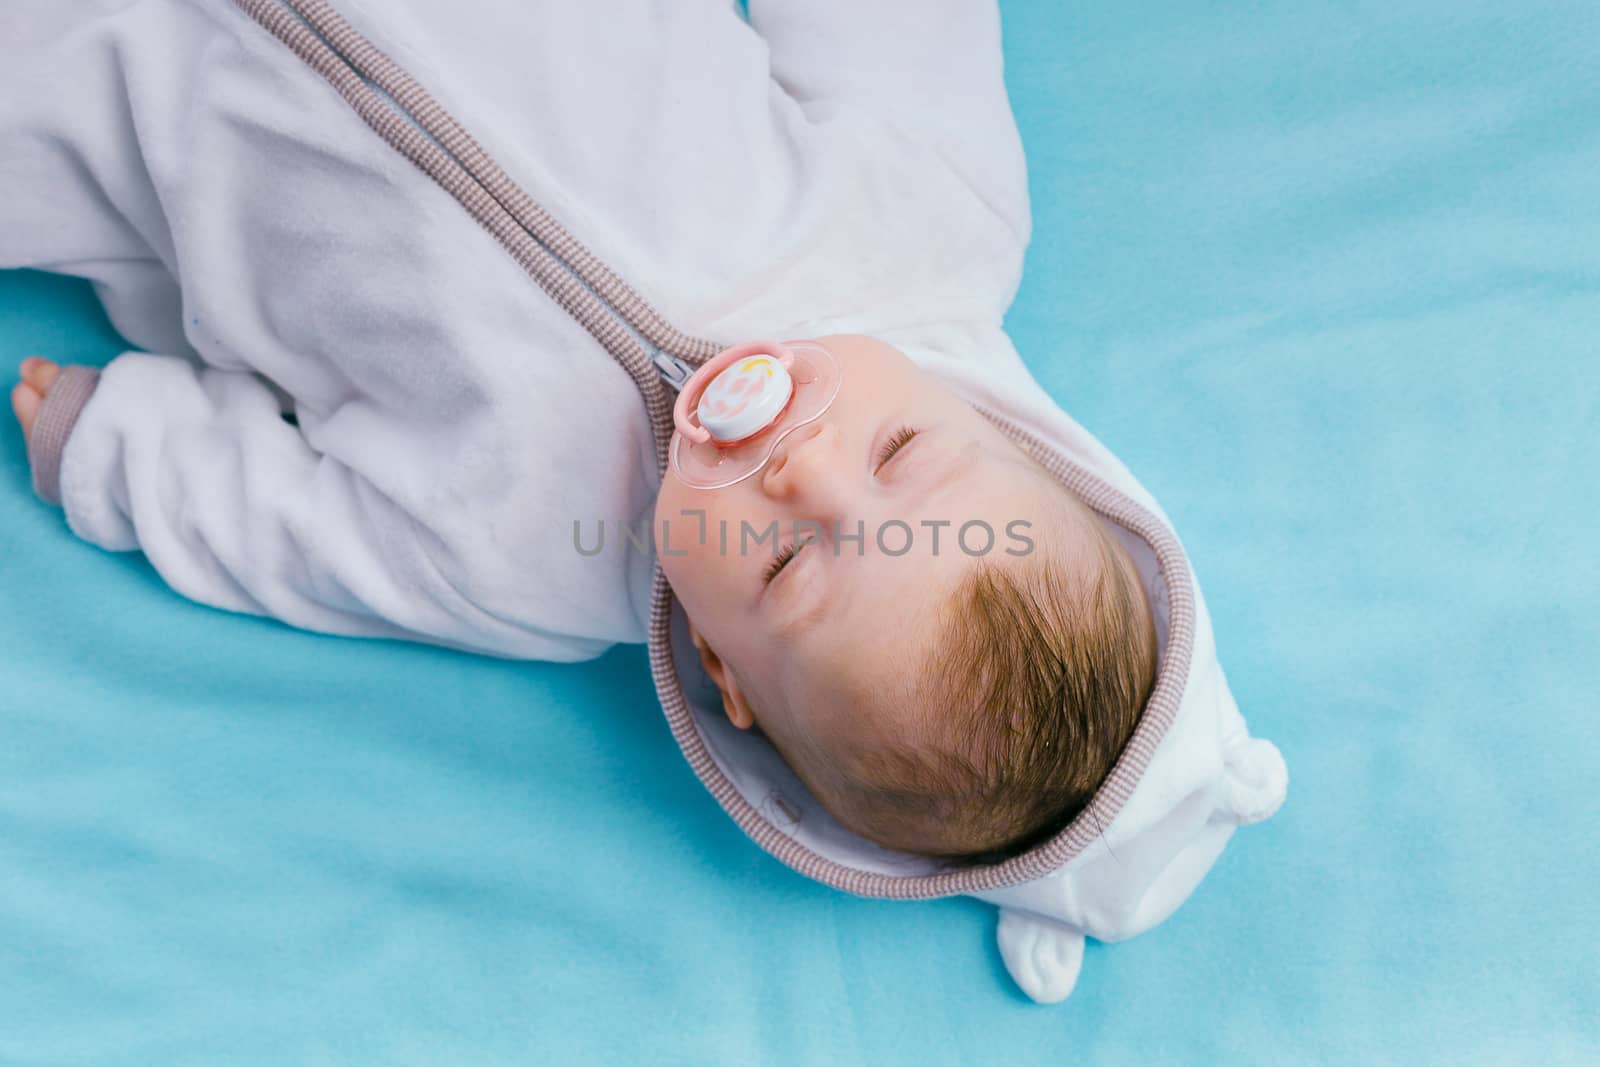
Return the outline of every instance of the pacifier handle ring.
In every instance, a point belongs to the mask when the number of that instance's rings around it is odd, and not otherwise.
[[[691,420],[701,395],[718,373],[729,365],[744,357],[757,354],[776,355],[785,370],[790,368],[795,357],[793,352],[786,346],[776,341],[752,341],[725,349],[706,362],[685,385],[675,401],[673,414],[676,430],[695,443],[703,443],[711,438],[709,431]]]

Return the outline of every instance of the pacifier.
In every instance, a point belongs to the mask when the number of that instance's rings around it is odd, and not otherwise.
[[[779,442],[798,428],[817,419],[833,404],[842,374],[838,362],[824,346],[808,341],[786,344],[770,341],[755,341],[728,348],[705,363],[684,385],[674,405],[675,432],[670,445],[670,461],[681,480],[694,488],[717,489],[736,483],[764,469]]]

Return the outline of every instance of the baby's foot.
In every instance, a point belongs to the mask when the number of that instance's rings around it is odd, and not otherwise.
[[[10,396],[14,413],[20,424],[25,438],[29,435],[41,404],[61,370],[60,366],[43,357],[31,356],[22,361],[19,368],[22,380],[15,385]]]

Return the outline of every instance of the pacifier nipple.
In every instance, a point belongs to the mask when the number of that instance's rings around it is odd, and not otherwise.
[[[703,392],[695,409],[698,421],[717,443],[725,445],[738,442],[760,433],[778,419],[793,397],[795,382],[776,354],[754,354],[739,359],[716,376]]]

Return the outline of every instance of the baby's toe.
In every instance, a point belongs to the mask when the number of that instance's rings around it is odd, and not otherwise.
[[[41,396],[46,395],[61,370],[60,366],[49,360],[38,357],[30,357],[23,361],[20,368],[23,381],[29,385]]]
[[[11,400],[13,411],[21,426],[25,435],[29,433],[42,399],[39,393],[25,381],[16,384],[12,389]]]

